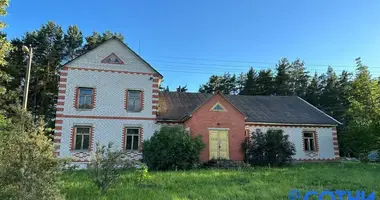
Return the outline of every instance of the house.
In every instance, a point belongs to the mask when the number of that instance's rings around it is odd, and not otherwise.
[[[201,155],[201,160],[206,161],[212,158],[222,158],[234,160],[243,160],[242,144],[246,136],[253,132],[265,131],[271,128],[282,129],[289,135],[296,148],[295,160],[304,161],[332,161],[339,158],[339,152],[336,128],[339,122],[316,108],[299,97],[289,96],[251,96],[212,94],[168,92],[160,92],[159,87],[163,76],[120,40],[116,38],[111,38],[92,50],[64,64],[60,71],[59,92],[57,105],[55,134],[54,140],[57,145],[56,155],[60,157],[72,157],[77,164],[85,167],[88,162],[97,142],[104,144],[111,142],[119,149],[124,149],[129,159],[141,159],[142,141],[148,139],[163,125],[179,124],[184,126],[186,133],[192,136],[201,135],[206,146]]]

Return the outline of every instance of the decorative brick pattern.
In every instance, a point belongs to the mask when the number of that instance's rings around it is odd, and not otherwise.
[[[96,88],[92,88],[93,92],[92,93],[92,109],[94,109],[96,104],[96,96],[97,92],[96,94]]]
[[[74,100],[73,104],[74,102],[73,106],[74,108],[78,108],[78,104],[79,94],[79,87],[75,87],[74,94]]]
[[[124,101],[124,107],[127,111],[128,107],[128,89],[125,90]]]
[[[125,63],[114,53],[112,53],[109,55],[101,61],[101,63],[110,64],[117,64],[122,65]],[[109,61],[108,62],[108,58],[113,58],[113,59],[117,58],[118,60],[118,62],[112,61],[113,60]]]
[[[151,75],[160,77],[159,76],[159,75],[155,73],[138,72],[129,71],[119,70],[112,70],[104,69],[88,68],[83,68],[73,67],[69,67],[70,70],[75,70],[92,71],[102,72],[119,73],[124,74],[141,75]]]
[[[338,159],[340,158],[339,147],[338,138],[337,131],[336,127],[333,127],[332,130],[333,141],[334,151],[335,158]]]
[[[140,106],[141,110],[144,110],[144,106],[145,102],[144,97],[144,91],[142,90],[140,94]]]

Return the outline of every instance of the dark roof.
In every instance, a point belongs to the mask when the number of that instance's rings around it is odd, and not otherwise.
[[[296,124],[318,124],[337,125],[339,122],[321,111],[297,96],[261,96],[239,95],[223,95],[226,99],[244,114],[247,122],[277,123]],[[190,114],[205,101],[213,95],[211,94],[174,92],[159,92],[159,112],[158,116],[159,120],[168,121],[180,121]]]
[[[122,44],[125,47],[129,50],[137,57],[141,60],[160,76],[161,78],[163,77],[162,74],[161,74],[147,62],[139,55],[124,43],[122,40],[115,36],[112,36],[112,37],[102,42],[95,47],[90,50],[83,53],[61,65],[62,66],[68,65],[70,63],[86,54],[91,51],[102,45],[108,41],[111,40],[116,40]]]

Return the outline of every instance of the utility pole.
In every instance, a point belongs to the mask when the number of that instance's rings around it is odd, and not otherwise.
[[[30,45],[29,47],[23,46],[22,48],[24,52],[28,53],[28,58],[27,69],[26,73],[24,89],[23,102],[23,109],[26,110],[27,110],[28,93],[29,89],[30,74],[32,61],[33,53],[33,49]]]

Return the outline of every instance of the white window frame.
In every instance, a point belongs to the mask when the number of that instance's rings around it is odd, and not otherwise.
[[[127,91],[128,92],[127,107],[127,111],[130,112],[141,112],[142,110],[141,101],[142,101],[141,97],[142,91],[140,90],[135,90],[132,89]],[[131,100],[130,98],[131,96],[130,97],[130,92],[138,92],[139,94],[139,101],[137,102],[139,106],[139,110],[130,110],[130,108],[129,104]],[[134,101],[135,101],[136,104],[136,99],[132,99]]]
[[[316,132],[314,131],[303,131],[302,134],[303,134],[304,150],[304,151],[309,152],[315,152],[317,151],[316,146],[316,138],[315,136]],[[312,133],[312,136],[310,136],[306,137],[305,134],[306,133]],[[312,149],[310,145],[312,143],[313,145],[313,149],[315,150],[310,150]],[[305,138],[306,140],[308,142],[305,142]]]
[[[125,127],[125,148],[124,146],[125,151],[139,151],[140,145],[140,140],[141,140],[140,136],[141,132],[140,134],[141,128],[139,127]],[[138,139],[137,150],[133,149],[134,139],[134,137],[137,135]],[[128,142],[127,140],[128,136],[132,136],[131,145],[131,149],[127,149],[127,142]],[[128,129],[136,129],[138,130],[138,134],[132,134],[128,134]]]
[[[93,127],[89,126],[75,126],[75,133],[73,137],[74,137],[74,141],[73,148],[74,146],[73,150],[80,151],[90,151],[91,139],[91,128]],[[77,128],[88,128],[88,133],[80,133],[82,139],[81,144],[81,146],[78,150],[76,147],[76,143],[78,132]],[[89,144],[88,145],[88,149],[83,149],[84,137],[84,135],[88,135],[89,137],[89,141],[88,139]]]
[[[93,100],[94,96],[94,88],[90,87],[78,87],[77,106],[78,109],[83,110],[89,110],[93,109],[94,105],[93,106],[94,102]],[[91,95],[85,94],[83,94],[84,98],[85,99],[84,102],[86,102],[86,99],[89,98],[90,98],[91,102],[91,108],[81,108],[80,105],[81,107],[80,101],[81,93],[81,89],[88,89],[92,90]]]

